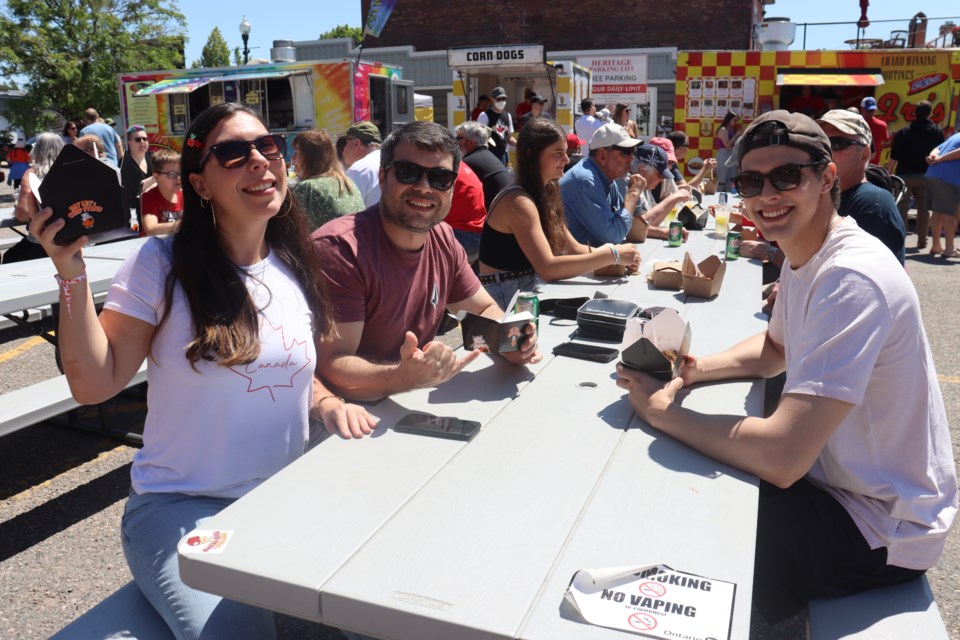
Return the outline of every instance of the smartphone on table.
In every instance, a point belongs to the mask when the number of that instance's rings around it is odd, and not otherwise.
[[[466,441],[471,440],[479,430],[481,426],[480,422],[450,417],[411,413],[403,417],[393,428],[396,432],[409,433]]]
[[[618,349],[573,342],[572,341],[563,343],[554,347],[553,352],[556,355],[560,355],[574,358],[606,363],[611,361],[616,358],[619,353]]]

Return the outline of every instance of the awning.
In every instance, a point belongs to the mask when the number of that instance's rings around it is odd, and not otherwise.
[[[276,70],[264,71],[256,71],[215,76],[198,76],[164,79],[136,92],[135,96],[139,96],[180,93],[190,93],[212,82],[220,82],[246,80],[279,78],[310,73],[310,69],[280,71]]]
[[[182,78],[168,78],[155,83],[144,88],[136,92],[135,96],[141,96],[165,94],[186,93],[191,93],[197,89],[206,85],[215,79],[215,77],[186,77]]]
[[[310,73],[310,69],[300,69],[296,70],[290,70],[280,71],[274,70],[270,71],[248,72],[224,75],[212,78],[210,82],[221,82],[247,80],[262,79],[269,79],[287,77],[293,75],[302,75]]]
[[[807,70],[778,72],[776,84],[780,86],[859,86],[863,87],[878,86],[884,84],[884,79],[880,70],[861,70],[856,72],[844,71],[818,72]]]

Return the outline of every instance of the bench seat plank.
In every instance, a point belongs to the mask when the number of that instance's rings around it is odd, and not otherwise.
[[[809,640],[902,640],[910,638],[928,640],[948,640],[947,632],[925,575],[915,580],[842,598],[810,600],[808,634]]]

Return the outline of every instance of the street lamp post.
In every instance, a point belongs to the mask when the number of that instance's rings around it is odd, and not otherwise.
[[[244,16],[239,26],[239,28],[243,43],[243,62],[245,66],[248,62],[249,54],[248,44],[249,36],[251,29],[251,24],[244,14]]]

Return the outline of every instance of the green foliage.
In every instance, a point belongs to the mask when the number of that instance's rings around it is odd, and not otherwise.
[[[362,28],[358,27],[351,27],[345,24],[339,25],[319,35],[319,39],[348,38],[352,38],[354,46],[359,45],[362,39]]]
[[[38,131],[43,122],[45,109],[55,110],[70,118],[76,118],[88,107],[93,107],[105,115],[119,113],[118,75],[125,72],[183,67],[185,18],[177,9],[175,0],[8,0],[0,4],[0,76],[17,76],[23,78],[26,97],[13,103],[7,117],[28,132]]]
[[[193,62],[192,67],[222,67],[230,65],[230,50],[218,27],[214,27],[209,36],[202,50],[200,59]]]
[[[242,66],[242,59],[241,48],[238,46],[236,46],[233,51],[233,58],[235,66]]]

